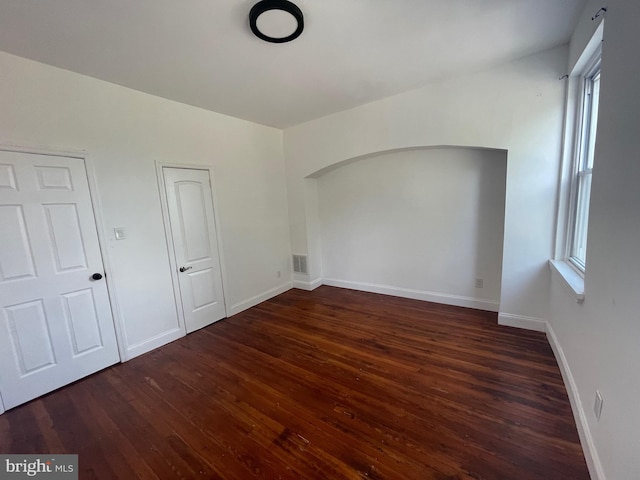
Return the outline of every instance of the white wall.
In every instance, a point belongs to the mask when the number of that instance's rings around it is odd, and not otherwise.
[[[292,246],[295,253],[309,253],[310,274],[308,278],[297,276],[298,280],[312,281],[322,277],[320,258],[321,245],[317,233],[317,213],[306,178],[334,164],[361,156],[400,148],[445,145],[494,148],[508,150],[504,247],[500,310],[503,314],[545,319],[548,315],[549,272],[546,263],[553,250],[556,194],[559,166],[565,84],[557,79],[566,72],[568,48],[561,47],[474,74],[443,80],[412,91],[287,129],[284,136]]]
[[[379,155],[341,166],[318,178],[318,194],[324,283],[370,290],[497,311],[500,295],[506,173],[506,151],[451,148],[408,150]],[[483,278],[483,288],[475,288],[475,278]]]
[[[637,51],[640,40],[640,2],[624,0],[610,0],[604,26],[600,106],[591,200],[584,304],[578,304],[559,278],[552,277],[549,321],[566,360],[565,367],[572,377],[586,422],[587,436],[591,438],[594,448],[593,477],[612,480],[626,480],[640,478],[640,296],[640,96],[637,89],[640,84],[640,56]],[[596,26],[590,18],[601,5],[590,2],[573,38],[572,51],[581,51],[590,37],[583,32],[593,32]],[[592,410],[596,388],[602,392],[604,403],[601,419],[597,421]]]
[[[123,326],[127,356],[136,355],[174,338],[178,324],[172,288],[154,161],[213,165],[222,239],[222,251],[227,273],[225,292],[228,308],[235,312],[291,285],[290,253],[285,180],[281,131],[170,101],[0,52],[0,143],[70,150],[86,150],[95,168],[104,221],[102,226],[108,238],[107,253],[112,265],[110,283],[115,289],[119,320]],[[127,240],[114,241],[112,227],[125,227]]]

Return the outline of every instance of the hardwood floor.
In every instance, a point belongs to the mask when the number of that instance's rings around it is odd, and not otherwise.
[[[589,479],[562,378],[544,334],[498,326],[493,313],[321,286],[313,292],[293,290],[124,364],[117,365],[8,412],[0,416],[0,453],[79,453],[81,479],[192,479],[492,479]]]

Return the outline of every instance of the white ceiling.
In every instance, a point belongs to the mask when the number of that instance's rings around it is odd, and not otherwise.
[[[288,44],[268,44],[251,35],[247,14],[257,0],[0,0],[0,50],[181,102],[276,127],[286,127],[415,88],[437,78],[511,60],[567,42],[585,0],[295,0],[305,15],[305,30],[300,38]]]

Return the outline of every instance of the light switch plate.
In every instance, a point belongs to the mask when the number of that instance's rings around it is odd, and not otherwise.
[[[126,238],[125,233],[125,231],[123,227],[116,227],[118,228],[114,228],[114,235],[116,240],[122,240]]]

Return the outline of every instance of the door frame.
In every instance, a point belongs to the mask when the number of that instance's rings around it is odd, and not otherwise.
[[[183,335],[186,335],[186,326],[181,293],[179,285],[178,272],[178,267],[175,256],[173,237],[171,230],[166,189],[164,178],[163,168],[173,168],[189,170],[199,170],[208,172],[211,189],[211,200],[213,204],[214,218],[214,226],[216,233],[218,248],[218,254],[221,271],[222,281],[222,290],[224,305],[225,316],[229,318],[229,303],[227,297],[227,292],[225,287],[228,283],[224,258],[225,258],[220,225],[220,219],[213,167],[208,165],[196,164],[184,164],[168,162],[155,161],[156,167],[158,186],[160,196],[164,230],[165,234],[167,253],[169,260],[171,277],[176,307],[180,329]]]
[[[128,360],[124,333],[124,327],[118,304],[115,284],[114,271],[106,247],[108,243],[104,228],[104,223],[102,215],[102,209],[95,171],[87,150],[64,150],[50,147],[30,146],[5,143],[0,143],[0,151],[23,153],[47,156],[54,156],[78,159],[83,161],[88,184],[92,210],[94,217],[100,255],[105,273],[107,292],[116,339],[120,363]],[[0,398],[0,414],[4,409],[1,396]]]

